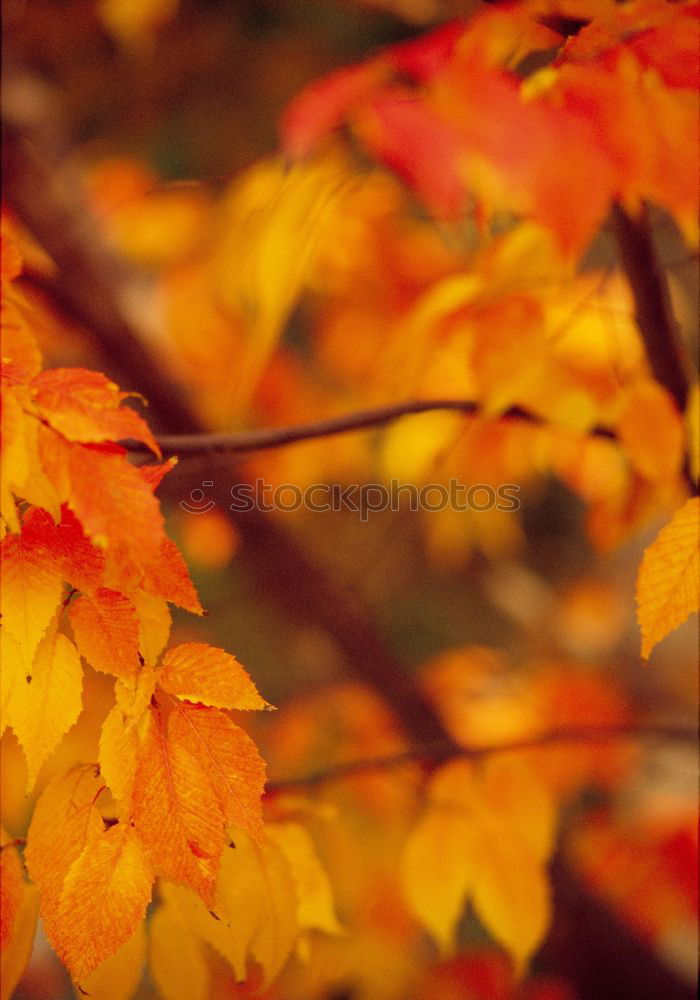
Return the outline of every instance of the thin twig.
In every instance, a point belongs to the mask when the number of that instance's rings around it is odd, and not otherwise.
[[[556,728],[537,735],[492,745],[460,746],[444,741],[437,741],[417,746],[385,757],[362,758],[334,765],[298,778],[284,779],[268,782],[266,792],[277,792],[300,787],[313,787],[359,773],[394,768],[410,762],[429,761],[434,764],[458,758],[477,760],[500,753],[536,749],[563,743],[600,743],[628,739],[646,738],[685,743],[697,741],[699,731],[693,727],[646,723]]]
[[[237,454],[281,447],[299,442],[381,426],[405,416],[437,411],[454,411],[471,416],[481,415],[481,405],[474,401],[454,399],[435,399],[431,400],[411,400],[359,411],[332,418],[301,425],[277,428],[266,428],[240,432],[158,436],[158,441],[164,456],[176,455],[186,457],[222,452]],[[519,406],[513,406],[499,415],[498,420],[521,421],[538,426],[551,426],[544,418]],[[617,439],[614,431],[604,426],[593,426],[586,434],[613,441]],[[132,453],[148,452],[148,448],[140,442],[130,441],[125,444]]]

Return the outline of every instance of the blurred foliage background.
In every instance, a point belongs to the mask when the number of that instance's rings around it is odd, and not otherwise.
[[[220,243],[227,196],[246,168],[277,149],[279,115],[308,81],[393,42],[412,37],[455,14],[468,15],[480,5],[452,0],[346,0],[4,0],[4,40],[10,99],[51,124],[59,155],[80,171],[113,240],[165,297],[195,274],[211,242]],[[665,519],[657,509],[620,545],[604,552],[587,540],[585,504],[548,472],[523,482],[519,523],[442,520],[408,511],[373,513],[364,524],[351,512],[277,514],[327,570],[371,604],[387,643],[407,666],[449,684],[450,670],[439,654],[462,649],[463,697],[484,707],[470,732],[492,741],[519,732],[521,706],[543,682],[557,708],[540,719],[623,718],[627,711],[678,721],[693,720],[697,698],[693,622],[673,634],[657,652],[653,669],[640,667],[632,594],[641,553]],[[193,484],[183,479],[166,495],[171,532],[184,551],[209,618],[202,622],[179,616],[174,639],[208,641],[236,653],[268,700],[291,711],[283,720],[264,719],[256,734],[276,778],[305,772],[327,759],[383,752],[396,745],[396,737],[346,677],[344,658],[326,633],[296,623],[265,600],[236,560],[238,534],[221,517],[185,514],[178,506]],[[353,341],[338,372],[320,362],[336,341],[309,348],[318,307],[312,293],[310,306],[293,311],[247,408],[217,403],[222,378],[235,382],[241,361],[236,323],[199,327],[195,304],[175,352],[163,354],[214,428],[293,423],[377,401],[359,375],[352,384]],[[375,431],[319,444],[302,444],[251,463],[248,471],[281,481],[313,480],[319,468],[343,482],[401,468],[385,456],[436,451],[449,429],[430,417],[413,417],[394,432]],[[678,746],[659,754],[640,752],[614,794],[602,779],[596,801],[616,803],[626,824],[637,811],[686,830],[694,777],[693,755]],[[666,900],[656,900],[651,934],[664,939],[662,949],[687,979],[692,960],[687,927]],[[88,343],[52,323],[48,313],[42,344],[48,363],[103,367]],[[11,777],[23,764],[17,747],[7,735],[2,804],[14,830],[21,832],[31,808]],[[687,329],[694,325],[693,269],[672,233],[664,251],[674,266],[676,302]],[[60,995],[62,979],[41,948],[18,997],[39,1000]],[[455,269],[455,257],[421,229],[411,252],[412,282],[420,269]],[[638,900],[633,864],[619,864],[612,893],[625,919],[632,920]],[[588,841],[580,829],[575,850],[606,892],[605,877],[594,864],[612,827],[595,826]],[[68,736],[66,754],[91,745],[102,718],[97,708]],[[634,857],[651,854],[658,830],[651,819],[627,837]],[[200,480],[228,481],[231,466],[219,459],[197,466]],[[93,704],[110,704],[107,679],[91,675]],[[244,242],[227,247],[232,271],[248,252]],[[370,953],[359,957],[377,971],[389,955]],[[404,196],[392,189],[375,196],[380,207]],[[177,241],[194,249],[177,260]],[[213,375],[205,372],[208,348]]]

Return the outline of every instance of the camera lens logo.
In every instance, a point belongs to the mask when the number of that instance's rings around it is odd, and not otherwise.
[[[191,492],[188,500],[183,500],[179,501],[179,506],[188,513],[204,513],[209,511],[215,507],[215,502],[209,498],[208,500],[203,489],[198,488],[194,488]],[[213,487],[213,481],[204,481],[201,487]]]

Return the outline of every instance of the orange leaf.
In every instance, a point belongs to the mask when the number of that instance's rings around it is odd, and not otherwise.
[[[70,619],[78,649],[86,661],[96,670],[114,675],[125,680],[134,678],[139,670],[139,623],[133,603],[120,592],[101,587],[94,595],[78,597],[70,606]]]
[[[22,902],[24,881],[22,866],[17,849],[5,831],[1,829],[0,861],[0,947],[4,948],[8,943],[12,935],[16,918]]]
[[[700,508],[700,497],[690,499],[678,510],[669,524],[662,528],[656,539],[645,551],[638,574],[636,591],[637,615],[642,634],[641,656],[647,660],[653,648],[691,614],[698,610],[699,594],[699,563],[698,548]]]
[[[92,592],[102,584],[105,568],[105,554],[90,541],[73,512],[64,504],[61,508],[61,518],[55,534],[55,552],[64,577],[75,588],[84,592]]]
[[[144,442],[155,454],[160,456],[160,450],[144,420],[132,408],[119,406],[128,393],[120,392],[117,386],[101,373],[84,369],[64,369],[48,369],[35,377],[32,384],[36,405],[42,417],[56,430],[69,440],[84,443],[95,443],[132,439]]]
[[[169,718],[168,736],[171,743],[184,749],[197,761],[208,776],[219,802],[225,822],[246,831],[257,841],[262,840],[262,825],[261,802],[266,776],[265,765],[254,743],[246,733],[221,711],[186,703],[176,706]]]
[[[163,689],[184,700],[218,708],[245,710],[263,709],[269,706],[259,694],[248,674],[234,656],[222,650],[203,643],[187,643],[172,648],[164,655],[158,682]]]
[[[78,765],[66,773],[51,780],[40,797],[35,808],[27,837],[25,859],[30,877],[39,889],[41,914],[49,941],[58,940],[60,928],[58,918],[60,897],[65,879],[72,865],[89,845],[96,841],[104,831],[104,824],[95,802],[103,786],[93,765]]]
[[[154,874],[144,848],[130,827],[119,822],[90,843],[73,863],[68,873],[61,893],[53,944],[75,980],[79,981],[86,977],[133,935],[143,918],[150,899]]]
[[[617,429],[622,443],[632,463],[642,476],[654,482],[677,476],[681,468],[684,446],[684,430],[681,417],[669,393],[654,381],[646,378],[626,387],[622,394],[622,411],[617,423]]]
[[[145,731],[142,737],[133,790],[132,813],[135,828],[150,854],[156,873],[171,880],[191,887],[211,906],[216,877],[225,841],[224,820],[219,798],[210,781],[210,767],[203,766],[200,760],[171,736],[161,710],[149,710]]]
[[[142,584],[143,590],[150,594],[156,595],[177,606],[201,615],[203,611],[183,557],[174,542],[166,537],[162,542],[158,560],[152,565],[147,566]]]
[[[10,1000],[29,962],[35,938],[38,915],[38,894],[35,886],[23,881],[20,887],[21,893],[19,904],[13,924],[11,934],[0,951],[0,1000]]]
[[[62,577],[52,553],[41,537],[31,531],[32,526],[40,514],[30,510],[24,519],[20,535],[12,534],[5,536],[0,545],[0,559],[2,563],[3,585],[0,594],[3,625],[19,645],[28,673],[35,651],[57,608],[62,592]]]

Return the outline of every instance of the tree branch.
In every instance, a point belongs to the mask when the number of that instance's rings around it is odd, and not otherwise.
[[[628,214],[619,204],[615,203],[612,212],[613,230],[622,264],[634,298],[636,321],[644,342],[649,363],[655,378],[673,397],[682,415],[686,409],[689,381],[689,363],[683,346],[678,335],[678,328],[673,315],[667,278],[655,248],[647,211],[644,205],[636,218]]]
[[[150,422],[165,433],[198,437],[208,431],[190,405],[182,388],[169,377],[125,312],[132,278],[123,260],[110,253],[83,198],[78,180],[70,175],[64,158],[45,141],[46,125],[15,116],[3,125],[2,156],[5,200],[55,262],[57,300],[91,337],[104,358],[104,366],[125,389],[138,392],[148,400]],[[349,672],[376,691],[387,704],[410,739],[425,742],[447,739],[444,728],[431,705],[425,700],[400,662],[393,656],[361,598],[310,558],[308,551],[283,526],[261,511],[247,511],[243,517],[230,509],[228,490],[211,491],[220,508],[235,522],[243,543],[237,556],[262,594],[285,611],[295,621],[316,627],[332,637],[344,656]],[[233,470],[240,483],[247,481],[240,469]]]
[[[267,782],[266,791],[274,793],[296,788],[310,788],[357,774],[394,768],[410,762],[429,762],[434,765],[457,759],[478,760],[501,753],[521,751],[568,743],[576,744],[606,743],[620,740],[646,738],[666,741],[694,743],[698,737],[697,728],[649,723],[629,724],[556,728],[534,736],[492,745],[459,746],[447,741],[440,741],[413,747],[401,752],[383,757],[366,758],[340,763],[298,778],[283,779]]]
[[[438,411],[455,411],[472,417],[481,414],[481,404],[474,401],[454,399],[435,399],[431,400],[411,400],[356,412],[307,424],[289,427],[256,429],[242,432],[187,435],[158,436],[158,442],[165,457],[174,455],[185,457],[222,452],[238,454],[281,447],[304,441],[371,428],[383,426],[405,416]],[[498,416],[498,420],[521,421],[540,426],[549,426],[544,418],[519,406],[513,406]],[[586,434],[608,440],[617,441],[616,433],[607,427],[594,426]],[[150,450],[139,441],[125,442],[127,449],[134,453],[146,453]]]

